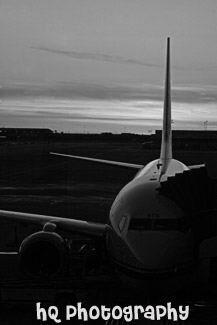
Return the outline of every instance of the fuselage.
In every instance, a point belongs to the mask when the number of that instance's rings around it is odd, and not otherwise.
[[[111,259],[124,278],[147,279],[147,276],[166,275],[191,266],[194,259],[193,239],[191,230],[185,223],[185,216],[183,210],[175,203],[157,191],[160,186],[160,182],[166,181],[169,176],[173,176],[177,173],[182,173],[189,168],[177,160],[171,159],[168,162],[167,172],[161,175],[161,165],[160,160],[154,160],[137,173],[134,179],[130,182],[120,191],[113,204],[110,211],[109,222],[109,227],[107,239],[107,246]]]

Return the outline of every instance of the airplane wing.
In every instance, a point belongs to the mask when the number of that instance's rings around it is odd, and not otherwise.
[[[44,230],[51,229],[57,229],[72,233],[73,232],[91,237],[102,237],[105,233],[107,228],[107,224],[102,224],[80,220],[64,218],[42,215],[27,213],[11,211],[0,210],[0,219],[12,221],[29,224],[41,225]],[[52,155],[56,155],[66,157],[79,159],[119,166],[137,169],[141,169],[145,166],[141,165],[127,163],[105,160],[93,158],[83,157],[64,154],[56,153],[51,152]]]
[[[106,231],[107,225],[98,223],[84,221],[80,220],[64,218],[50,216],[34,214],[19,212],[8,211],[0,210],[0,219],[5,220],[16,221],[16,222],[40,225],[45,229],[45,227],[51,225],[51,227],[69,232],[74,232],[92,237],[102,237]]]
[[[89,161],[100,163],[108,164],[118,166],[125,167],[129,168],[140,169],[144,167],[144,165],[135,164],[120,162],[108,160],[98,159],[94,158],[84,157],[72,155],[58,153],[50,152],[51,155],[53,155],[67,157],[72,158]]]
[[[204,167],[206,167],[206,164],[201,164],[197,165],[193,165],[187,167],[190,169],[196,169]]]

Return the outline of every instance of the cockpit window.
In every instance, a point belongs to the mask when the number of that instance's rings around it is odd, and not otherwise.
[[[123,231],[126,220],[126,216],[122,216],[122,217],[119,223],[119,229],[121,233]]]
[[[135,230],[139,231],[146,230],[157,230],[161,231],[168,230],[175,230],[183,232],[187,231],[189,227],[186,218],[182,217],[183,218],[172,219],[168,219],[154,218],[150,219],[142,218],[131,218],[129,226],[129,230]]]

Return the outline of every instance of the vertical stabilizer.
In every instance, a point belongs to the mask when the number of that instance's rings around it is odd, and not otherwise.
[[[171,120],[171,98],[170,91],[171,93],[170,76],[170,38],[167,38],[167,48],[166,69],[165,85],[164,102],[163,122],[162,137],[160,157],[160,158],[162,166],[161,169],[161,173],[165,173],[169,164],[169,163],[172,158],[172,141]]]

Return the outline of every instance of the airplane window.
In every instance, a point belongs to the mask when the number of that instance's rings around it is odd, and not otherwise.
[[[188,230],[189,226],[185,217],[181,218],[173,219],[161,219],[159,218],[155,219],[135,218],[131,218],[129,228],[129,230],[136,230],[140,231],[145,230],[178,230],[182,232],[186,232]]]
[[[126,220],[126,216],[122,216],[122,217],[119,223],[119,229],[121,233],[123,231]]]

